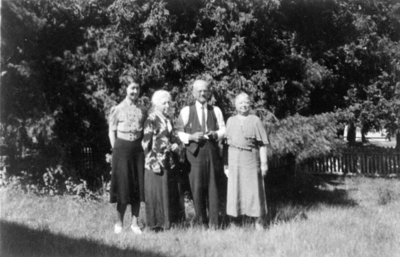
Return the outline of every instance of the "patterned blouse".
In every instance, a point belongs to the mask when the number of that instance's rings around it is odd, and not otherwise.
[[[125,98],[121,103],[111,109],[109,120],[109,130],[116,131],[124,133],[134,133],[137,137],[137,138],[141,137],[143,129],[143,125],[145,117],[144,107],[136,105],[129,100],[130,99]]]
[[[145,169],[157,173],[161,172],[160,166],[167,169],[174,169],[174,164],[170,161],[172,154],[170,150],[172,144],[177,143],[179,146],[180,142],[179,139],[175,133],[170,120],[158,112],[154,111],[155,112],[150,113],[145,123],[144,128],[144,136],[142,141],[142,145],[145,155]]]

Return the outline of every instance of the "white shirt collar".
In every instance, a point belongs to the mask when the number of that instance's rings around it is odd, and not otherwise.
[[[195,106],[196,104],[196,108],[201,109],[202,106],[207,107],[207,103],[206,102],[203,106],[200,102],[196,101]]]

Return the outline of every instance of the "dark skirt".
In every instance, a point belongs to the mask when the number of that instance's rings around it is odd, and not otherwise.
[[[144,201],[144,155],[141,143],[141,138],[134,141],[128,141],[116,138],[112,156],[112,170],[110,194],[110,202],[113,203],[129,204],[140,203],[140,201]]]
[[[178,186],[180,173],[178,171],[172,170],[172,171],[163,169],[159,174],[146,169],[145,174],[145,196],[146,202],[145,206],[146,214],[146,226],[152,229],[169,229],[172,224],[180,222],[184,217],[184,206],[183,199],[180,195]]]

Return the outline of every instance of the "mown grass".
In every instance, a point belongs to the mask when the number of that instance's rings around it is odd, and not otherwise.
[[[272,195],[275,200],[270,206],[275,214],[269,227],[264,231],[255,231],[251,225],[236,226],[232,225],[220,230],[207,230],[197,227],[182,227],[159,233],[146,231],[142,236],[136,236],[128,231],[129,217],[126,224],[124,233],[115,236],[112,231],[114,207],[105,201],[89,201],[77,200],[68,196],[43,197],[3,188],[1,192],[1,246],[1,256],[346,256],[350,257],[387,256],[400,256],[400,181],[396,179],[354,177],[327,183],[323,180],[312,178],[298,178],[301,182],[291,189],[280,186]]]

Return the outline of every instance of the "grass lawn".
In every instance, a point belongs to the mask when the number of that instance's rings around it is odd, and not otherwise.
[[[222,230],[206,230],[196,227],[175,228],[169,231],[157,233],[147,231],[140,237],[128,231],[129,218],[126,223],[124,233],[115,236],[112,231],[114,207],[106,201],[89,201],[77,200],[68,196],[42,197],[4,188],[0,189],[1,201],[0,227],[1,235],[0,253],[2,257],[9,256],[308,256],[372,257],[379,256],[400,256],[400,180],[393,179],[350,177],[328,183],[303,181],[307,185],[314,185],[307,188],[303,186],[296,192],[296,196],[276,197],[277,201],[272,205],[277,217],[266,231],[255,231],[250,225],[238,226],[231,225]]]

